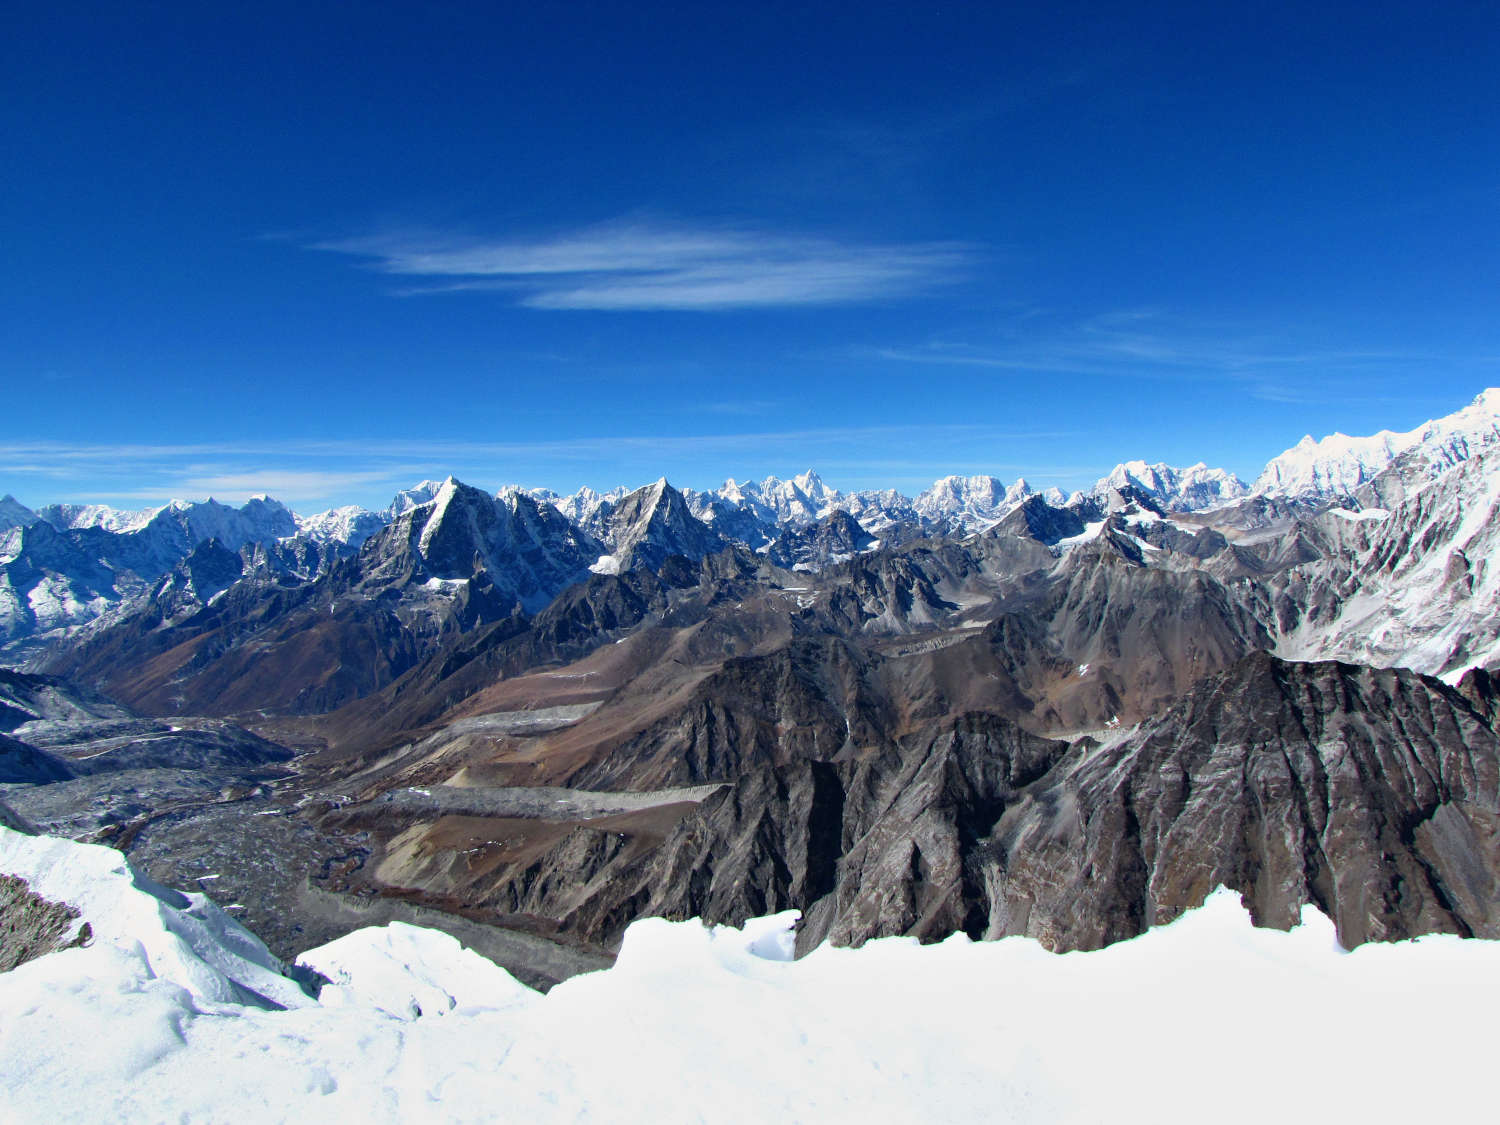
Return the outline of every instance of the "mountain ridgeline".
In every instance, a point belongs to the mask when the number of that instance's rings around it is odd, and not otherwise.
[[[799,948],[895,934],[1033,935],[1055,949],[1095,948],[1175,917],[1222,883],[1240,892],[1258,923],[1289,927],[1307,902],[1331,914],[1346,944],[1439,932],[1500,938],[1500,692],[1500,392],[1487,391],[1465,409],[1408,433],[1299,442],[1249,485],[1222,471],[1131,462],[1072,496],[983,477],[948,477],[912,500],[893,492],[838,493],[812,474],[685,493],[667,483],[567,497],[512,487],[493,495],[450,478],[400,493],[383,513],[346,508],[304,519],[269,500],[132,513],[0,502],[0,618],[14,670],[0,685],[0,761],[16,815],[159,856],[164,879],[201,826],[313,864],[279,891],[295,914],[320,894],[404,904],[593,949],[609,949],[632,919],[653,914],[736,922],[780,909],[803,911]],[[139,798],[146,779],[173,802],[167,819]],[[269,803],[257,823],[233,803]]]

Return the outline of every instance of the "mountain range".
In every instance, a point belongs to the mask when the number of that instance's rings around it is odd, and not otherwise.
[[[162,508],[123,513],[100,505],[53,504],[32,511],[8,494],[0,501],[0,636],[9,643],[76,627],[147,591],[207,540],[242,556],[241,574],[312,578],[415,507],[434,502],[446,482],[425,481],[399,494],[380,512],[348,506],[303,517],[265,496],[234,509],[214,501],[175,501]],[[1123,462],[1088,490],[1067,496],[1052,488],[1039,495],[1049,508],[1084,511],[1128,492],[1166,514],[1209,511],[1248,498],[1317,505],[1339,502],[1357,510],[1378,506],[1378,500],[1358,501],[1359,491],[1399,459],[1408,465],[1405,475],[1420,483],[1488,448],[1500,435],[1500,391],[1487,390],[1465,409],[1411,431],[1352,438],[1337,434],[1315,441],[1309,436],[1270,462],[1251,487],[1230,473],[1198,464],[1185,469],[1137,461]],[[1036,494],[1023,478],[1009,485],[989,476],[944,477],[913,499],[889,489],[842,493],[810,471],[784,481],[772,476],[758,483],[730,480],[717,490],[682,492],[682,507],[713,534],[691,530],[679,514],[674,532],[689,558],[709,553],[711,543],[737,543],[762,552],[782,536],[804,530],[838,512],[847,513],[873,543],[990,529]],[[614,512],[631,491],[618,487],[601,494],[586,487],[570,496],[506,485],[495,496],[513,507],[520,495],[561,514],[581,535],[605,545],[594,566],[621,566],[612,550],[622,525]],[[626,543],[626,570],[638,545]]]
[[[337,937],[360,911],[500,934],[492,954],[542,986],[609,957],[631,922],[648,915],[734,923],[787,908],[802,912],[798,948],[896,935],[1032,936],[1057,949],[1098,948],[1179,916],[1221,883],[1237,891],[1258,924],[1288,927],[1308,903],[1330,915],[1346,945],[1437,932],[1500,938],[1500,574],[1500,391],[1486,391],[1465,409],[1404,434],[1303,439],[1248,485],[1224,471],[1129,462],[1072,496],[987,477],[946,477],[918,496],[837,492],[812,473],[685,493],[661,479],[638,489],[560,496],[511,486],[493,494],[452,479],[421,483],[378,514],[345,508],[306,519],[265,498],[235,510],[210,502],[133,514],[2,504],[0,605],[12,668],[0,682],[0,800],[35,827],[120,847],[165,883],[195,880],[205,864],[279,956]]]

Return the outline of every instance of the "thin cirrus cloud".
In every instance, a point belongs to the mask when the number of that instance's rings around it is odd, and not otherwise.
[[[823,238],[735,229],[691,228],[632,223],[608,225],[550,238],[527,240],[462,240],[422,234],[379,234],[317,243],[311,248],[370,259],[382,273],[431,280],[399,290],[400,295],[482,291],[512,292],[522,307],[559,310],[717,310],[852,303],[908,295],[956,280],[974,256],[973,247],[960,242],[852,243]]]
[[[1433,360],[1431,356],[1366,347],[1271,347],[1267,333],[1181,329],[1162,313],[1135,310],[1098,315],[1068,326],[1012,325],[1003,339],[983,346],[942,339],[905,347],[871,347],[862,354],[888,361],[914,365],[964,367],[1022,374],[1061,373],[1100,377],[1187,381],[1220,380],[1244,385],[1253,397],[1286,402],[1332,401],[1321,393],[1346,390],[1340,382],[1359,384],[1383,374],[1397,374]],[[1304,375],[1316,371],[1320,393],[1310,394]]]
[[[891,487],[887,472],[899,462],[904,476],[927,474],[928,481],[952,470],[954,460],[983,465],[996,450],[1029,441],[1051,444],[1077,438],[1076,432],[1055,429],[1019,430],[996,423],[959,423],[834,427],[730,433],[685,433],[502,442],[431,439],[333,440],[174,445],[23,442],[0,452],[0,481],[13,474],[25,484],[23,502],[163,502],[174,497],[240,502],[251,495],[269,494],[304,511],[353,502],[382,507],[391,493],[425,478],[440,479],[450,473],[488,488],[503,483],[555,486],[581,478],[599,487],[644,483],[668,468],[675,484],[707,484],[709,476],[764,474],[779,465],[807,468],[814,449],[818,467],[834,465],[846,477],[839,487]]]

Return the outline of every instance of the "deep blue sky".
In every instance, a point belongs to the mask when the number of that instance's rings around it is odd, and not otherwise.
[[[879,4],[30,4],[9,6],[0,43],[0,377],[6,387],[0,486],[28,503],[93,499],[134,506],[172,497],[270,492],[307,511],[346,501],[382,505],[396,487],[451,471],[482,486],[636,484],[663,474],[685,486],[817,467],[834,486],[919,488],[950,471],[1080,487],[1125,458],[1221,464],[1248,476],[1304,433],[1409,428],[1500,382],[1500,19],[1490,4]]]

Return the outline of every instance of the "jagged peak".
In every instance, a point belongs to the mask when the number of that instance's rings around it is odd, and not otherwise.
[[[425,510],[427,514],[419,540],[419,549],[425,557],[430,551],[432,540],[442,526],[455,500],[468,494],[478,494],[488,500],[488,495],[470,487],[450,475],[441,485],[436,495],[427,503],[412,510],[419,513]]]
[[[791,482],[806,495],[814,499],[821,499],[834,490],[829,489],[815,470],[810,468],[803,472],[793,477]]]

